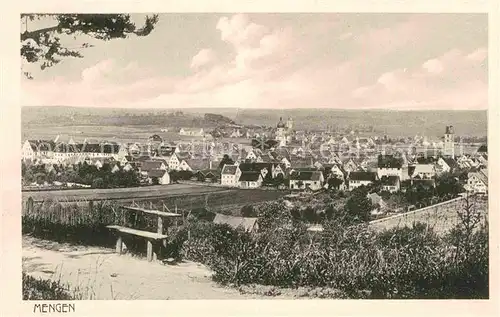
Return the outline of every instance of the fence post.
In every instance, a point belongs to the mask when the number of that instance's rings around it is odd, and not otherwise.
[[[31,214],[33,212],[34,206],[34,202],[32,197],[28,197],[28,199],[26,203],[26,208],[27,214]]]

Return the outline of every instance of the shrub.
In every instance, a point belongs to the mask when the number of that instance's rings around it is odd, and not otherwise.
[[[33,277],[23,272],[22,277],[22,282],[23,300],[72,300],[74,299],[70,294],[67,289],[57,282]]]

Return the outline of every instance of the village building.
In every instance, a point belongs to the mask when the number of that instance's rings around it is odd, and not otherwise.
[[[204,130],[201,128],[182,128],[180,129],[179,130],[179,135],[186,136],[198,136],[200,137],[205,135]]]
[[[355,172],[350,172],[348,176],[348,187],[350,191],[351,191],[361,186],[369,186],[369,185],[374,183],[377,179],[377,173],[373,172],[357,171],[353,171]]]
[[[382,214],[386,212],[388,208],[387,203],[383,200],[381,196],[376,193],[369,193],[371,194],[367,194],[367,197],[371,202],[374,208],[370,211],[370,214],[375,216],[378,215]]]
[[[392,193],[400,191],[401,187],[401,183],[400,178],[399,176],[385,176],[385,175],[380,178],[381,181],[382,191],[387,191],[391,193]]]
[[[240,169],[237,165],[233,165],[225,164],[221,172],[221,177],[220,181],[222,186],[231,187],[238,187],[239,185],[239,180],[241,175],[241,171]]]
[[[399,158],[392,155],[379,155],[377,161],[377,175],[379,179],[385,176],[395,176],[402,180],[403,177],[403,168],[402,170],[403,160]]]
[[[289,185],[290,189],[294,190],[299,189],[309,189],[314,191],[322,188],[324,183],[324,174],[320,171],[295,171],[290,174]]]
[[[262,174],[259,172],[249,171],[245,171],[243,172],[242,172],[238,180],[240,189],[241,188],[256,188],[261,187],[263,180]]]
[[[488,194],[488,173],[486,169],[482,169],[476,172],[469,172],[468,175],[467,184],[464,186],[468,192],[484,194]]]
[[[168,172],[166,170],[162,169],[152,169],[147,172],[147,176],[150,183],[154,183],[155,178],[156,179],[159,185],[166,185],[170,184],[170,176]]]
[[[165,164],[163,160],[150,160],[143,162],[140,166],[140,173],[143,175],[147,176],[150,171],[155,170],[162,170],[166,171],[168,168],[167,164]]]
[[[234,229],[243,229],[244,231],[252,233],[258,231],[259,228],[258,223],[258,218],[243,217],[239,217],[221,214],[217,213],[213,221],[214,224],[221,224],[228,225]]]
[[[449,157],[453,159],[455,158],[455,140],[454,127],[452,126],[446,126],[444,137],[444,142],[442,142],[442,144],[435,145],[438,147],[444,147],[443,151],[443,155],[447,157]]]
[[[458,164],[455,160],[455,159],[448,157],[439,157],[439,158],[436,163],[436,172],[437,174],[448,173],[453,172],[457,167],[458,169]]]
[[[413,166],[413,171],[408,171],[411,173],[410,176],[413,179],[432,179],[435,177],[436,173],[435,166],[432,164],[417,164]]]

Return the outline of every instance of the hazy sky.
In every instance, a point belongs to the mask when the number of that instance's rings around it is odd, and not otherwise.
[[[22,79],[22,105],[55,105],[113,107],[158,107],[162,108],[216,106],[221,107],[303,108],[314,107],[347,108],[434,109],[487,109],[488,52],[487,15],[475,14],[338,14],[162,14],[155,30],[147,37],[105,42],[90,40],[95,47],[83,50],[84,58],[66,58],[59,64],[43,71],[33,65],[24,65],[25,70],[31,70],[35,80]],[[88,37],[62,39],[72,48],[83,42],[89,42]],[[51,24],[51,20],[29,23],[30,29]],[[134,16],[140,23],[144,16]]]

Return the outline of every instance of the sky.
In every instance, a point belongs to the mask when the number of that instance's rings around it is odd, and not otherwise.
[[[30,71],[34,79],[22,78],[22,105],[54,105],[100,107],[141,108],[229,107],[246,108],[312,108],[421,110],[428,109],[451,110],[471,110],[488,109],[488,47],[487,14],[445,14],[431,13],[409,14],[380,13],[244,14],[213,14],[160,14],[157,26],[149,36],[106,41],[100,41],[83,36],[62,38],[62,43],[74,48],[87,41],[95,46],[82,50],[83,58],[66,58],[55,66],[41,71],[39,65],[23,63],[23,71]],[[47,19],[28,23],[30,29],[52,25],[53,21]],[[132,15],[133,20],[140,24],[145,17],[141,15]]]

